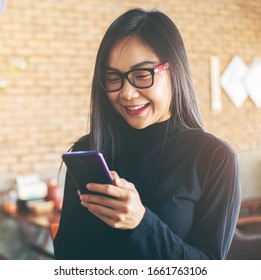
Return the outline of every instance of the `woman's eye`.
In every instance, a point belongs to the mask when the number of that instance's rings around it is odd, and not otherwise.
[[[111,83],[116,83],[121,81],[121,78],[117,75],[107,75],[106,78],[106,82]]]
[[[151,74],[147,71],[142,71],[135,73],[134,78],[137,79],[141,80],[145,79],[149,79],[151,76]]]
[[[146,79],[150,77],[150,75],[148,74],[146,75],[140,75],[136,76],[136,79]]]

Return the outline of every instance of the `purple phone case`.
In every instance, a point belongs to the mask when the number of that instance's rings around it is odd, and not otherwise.
[[[90,193],[85,186],[89,183],[112,184],[115,185],[109,169],[105,160],[101,152],[95,151],[76,151],[74,152],[68,152],[63,154],[62,158],[67,167],[67,170],[73,181],[81,193]]]

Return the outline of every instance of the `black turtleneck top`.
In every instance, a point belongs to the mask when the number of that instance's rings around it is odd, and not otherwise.
[[[133,230],[123,230],[111,228],[93,215],[85,208],[81,206],[76,187],[72,182],[68,174],[66,177],[64,198],[59,230],[54,241],[55,255],[57,259],[105,259],[188,259],[222,259],[226,258],[232,239],[238,216],[240,203],[240,189],[238,165],[235,152],[228,144],[214,136],[201,130],[189,130],[182,132],[174,128],[169,120],[154,124],[144,129],[137,130],[130,127],[124,132],[127,136],[121,154],[109,168],[115,170],[121,177],[133,183],[138,191],[146,210],[144,217],[138,226]],[[72,150],[89,150],[89,135],[82,137],[74,146]]]

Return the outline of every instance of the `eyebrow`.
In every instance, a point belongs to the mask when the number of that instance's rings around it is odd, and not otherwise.
[[[159,63],[156,61],[144,61],[140,62],[131,66],[130,69],[130,70],[134,70],[132,69],[143,67],[145,65],[149,64],[153,65],[157,65]],[[113,67],[107,66],[106,69],[109,70],[113,70],[121,72],[119,70]]]
[[[140,62],[130,67],[130,69],[138,68],[139,67],[143,67],[145,65],[150,64],[154,64],[154,65],[158,63],[155,61],[142,61],[144,62]]]

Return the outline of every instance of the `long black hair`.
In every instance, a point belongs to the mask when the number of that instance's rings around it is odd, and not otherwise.
[[[161,62],[169,62],[170,67],[169,69],[172,82],[172,98],[170,111],[176,127],[182,130],[193,129],[202,129],[202,123],[198,108],[196,103],[194,89],[185,48],[181,35],[178,29],[171,19],[162,12],[155,10],[132,9],[119,16],[108,28],[101,42],[97,55],[92,86],[91,98],[90,127],[90,141],[91,149],[102,151],[108,158],[113,159],[122,145],[121,128],[124,121],[120,115],[118,115],[111,105],[106,92],[101,87],[99,81],[101,75],[105,72],[110,52],[117,42],[128,36],[136,36],[155,53]]]

